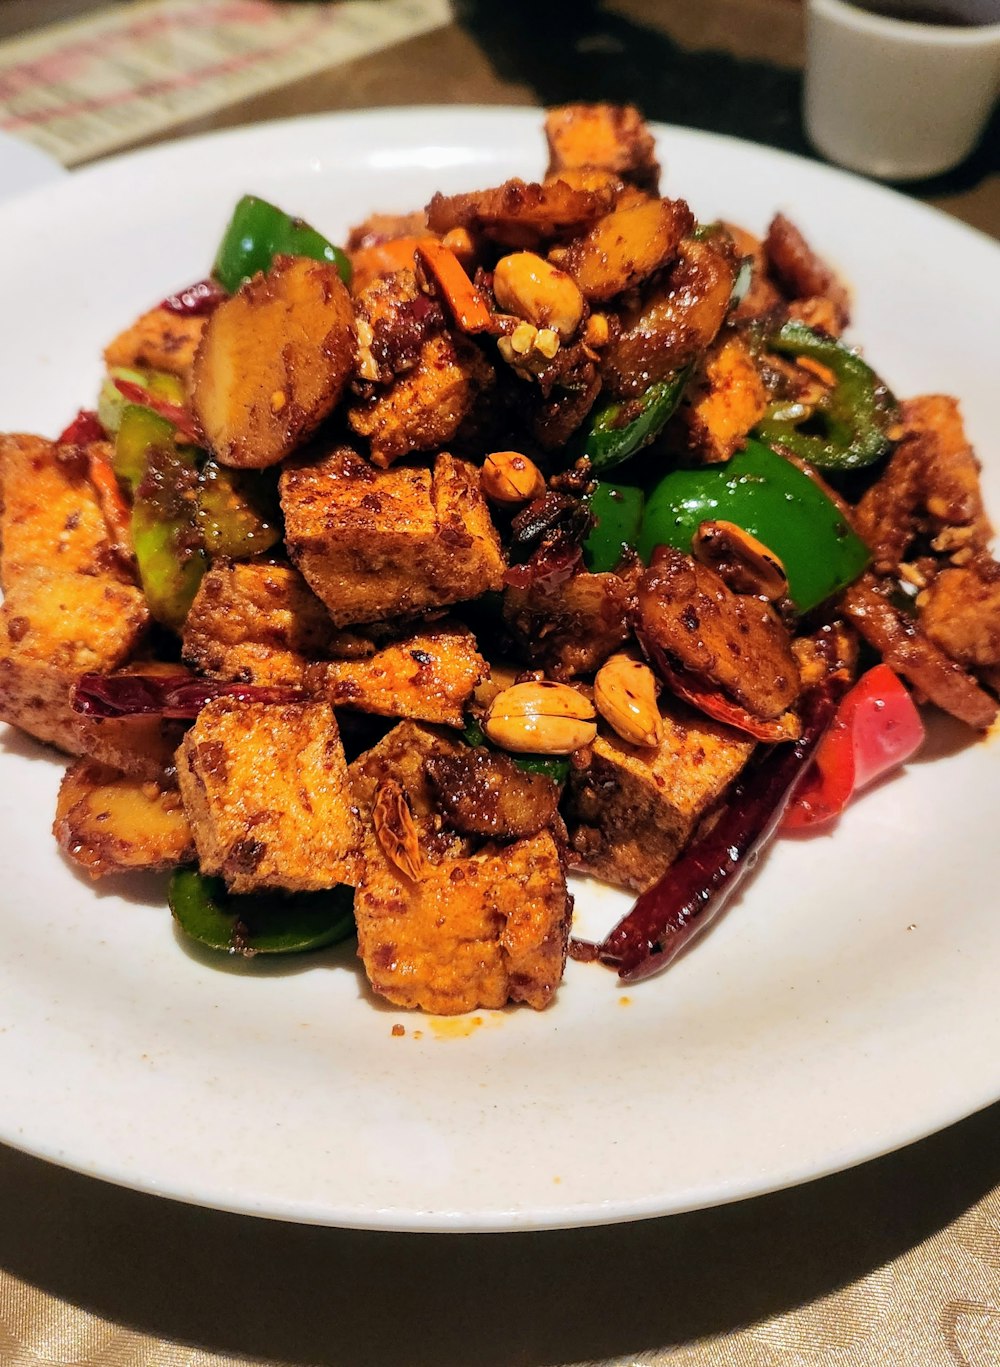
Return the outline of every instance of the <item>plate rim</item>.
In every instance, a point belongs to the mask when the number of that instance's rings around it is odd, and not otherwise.
[[[460,1210],[400,1211],[395,1208],[352,1214],[346,1209],[335,1218],[328,1212],[305,1209],[303,1203],[292,1203],[282,1210],[263,1209],[244,1198],[228,1201],[192,1186],[188,1193],[164,1189],[151,1180],[134,1180],[113,1169],[77,1164],[56,1146],[30,1146],[23,1150],[78,1172],[119,1185],[189,1203],[268,1218],[349,1228],[438,1232],[493,1232],[572,1227],[644,1219],[740,1200],[813,1180],[872,1159],[914,1142],[992,1104],[1000,1093],[994,1086],[989,1095],[960,1114],[945,1106],[948,1115],[925,1121],[877,1148],[862,1144],[863,1153],[849,1145],[824,1167],[808,1162],[790,1166],[784,1179],[764,1185],[749,1182],[725,1192],[693,1195],[691,1199],[665,1207],[661,1196],[603,1208],[603,1203],[576,1206],[554,1205],[526,1216],[504,1210],[470,1215]],[[336,111],[295,117],[206,133],[117,154],[29,191],[0,208],[0,222],[8,208],[20,210],[37,199],[68,192],[59,189],[126,172],[131,165],[183,157],[189,150],[235,143],[251,144],[263,134],[289,134],[305,126],[317,130],[327,125],[415,123],[466,116],[507,123],[513,119],[537,132],[542,111],[534,108],[481,105],[389,106],[365,111]],[[1000,245],[993,238],[948,214],[889,187],[790,152],[726,135],[655,122],[650,124],[660,141],[679,135],[690,141],[731,147],[736,156],[749,151],[849,183],[852,188],[906,206],[906,212],[966,235],[1000,255]],[[19,1148],[16,1138],[3,1134],[3,1142]]]

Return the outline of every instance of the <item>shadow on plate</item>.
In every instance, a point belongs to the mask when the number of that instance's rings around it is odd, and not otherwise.
[[[918,1144],[853,1170],[806,1186],[713,1210],[635,1224],[533,1234],[489,1235],[391,1235],[287,1225],[221,1214],[111,1187],[0,1148],[0,1265],[34,1286],[107,1319],[165,1338],[259,1361],[421,1367],[529,1367],[615,1357],[688,1342],[770,1317],[835,1291],[900,1255],[955,1220],[1000,1181],[1000,1105]]]

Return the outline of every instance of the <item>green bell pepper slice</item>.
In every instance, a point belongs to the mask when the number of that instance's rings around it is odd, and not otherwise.
[[[296,218],[257,196],[245,195],[238,202],[221,241],[213,267],[213,275],[230,294],[257,272],[267,272],[275,255],[301,256],[331,263],[335,266],[345,284],[350,284],[352,269],[347,255],[301,219]]]
[[[788,577],[789,596],[799,613],[806,613],[856,580],[869,561],[868,548],[845,521],[843,514],[815,479],[759,441],[749,440],[745,449],[723,464],[673,470],[661,479],[648,498],[638,549],[647,564],[656,546],[664,543],[689,554],[694,534],[705,520],[728,520],[755,536],[781,559]]]
[[[175,429],[167,419],[140,405],[128,404],[123,408],[112,461],[116,475],[132,492],[131,533],[141,586],[153,619],[175,630],[182,626],[208,564],[198,520],[198,449],[177,443]]]
[[[208,459],[201,470],[198,493],[198,518],[206,553],[212,558],[223,556],[232,559],[245,559],[270,549],[282,539],[281,520],[276,485],[265,473],[253,471],[237,471]]]
[[[175,445],[175,429],[168,420],[141,405],[125,403],[119,417],[112,463],[115,474],[129,489],[133,496],[147,470],[147,453],[150,448],[160,446],[170,449]]]
[[[583,454],[589,457],[593,471],[598,473],[621,463],[652,442],[660,433],[678,406],[691,369],[685,367],[653,384],[637,399],[610,402],[592,411],[585,428],[583,439]]]
[[[872,464],[888,451],[890,444],[889,430],[899,415],[894,397],[867,363],[837,340],[814,331],[800,322],[790,319],[767,343],[769,348],[787,356],[810,358],[828,368],[836,378],[835,386],[807,420],[818,432],[800,430],[795,420],[778,416],[765,417],[753,434],[770,445],[780,445],[820,469],[853,470]]]
[[[209,949],[251,957],[260,954],[288,954],[314,950],[346,940],[354,933],[353,889],[341,885],[328,892],[283,896],[279,894],[229,896],[221,879],[206,876],[193,869],[178,869],[173,873],[167,894],[171,913],[185,934]]]
[[[642,522],[645,498],[643,491],[637,487],[600,481],[586,502],[596,521],[594,528],[583,543],[584,564],[591,573],[611,572],[617,567],[626,548],[634,548],[638,542]]]

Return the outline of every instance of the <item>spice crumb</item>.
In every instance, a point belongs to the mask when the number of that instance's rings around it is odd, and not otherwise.
[[[405,1027],[401,1024],[397,1023],[392,1026],[391,1033],[392,1037],[403,1037],[406,1033]]]

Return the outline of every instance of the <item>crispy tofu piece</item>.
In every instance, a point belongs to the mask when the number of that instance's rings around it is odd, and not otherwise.
[[[656,883],[692,835],[696,825],[741,771],[755,746],[752,740],[674,703],[663,708],[664,740],[656,750],[633,746],[611,733],[600,734],[594,744],[590,769],[571,773],[569,784],[570,808],[567,818],[576,865],[606,882],[641,891]]]
[[[148,782],[169,783],[175,775],[175,752],[183,737],[185,726],[183,722],[151,717],[123,719],[102,719],[74,715],[72,744],[67,747],[72,753],[81,755],[115,770],[130,778]]]
[[[398,1006],[448,1015],[484,1008],[500,1008],[509,1001],[524,1002],[539,1010],[549,1004],[563,975],[571,911],[559,849],[550,834],[546,833],[502,847],[491,845],[474,855],[425,863],[421,878],[412,881],[379,853],[366,859],[365,875],[355,897],[359,952],[373,990]]]
[[[678,414],[678,421],[686,430],[687,446],[708,463],[725,462],[744,445],[747,435],[765,414],[768,398],[763,381],[745,341],[737,334],[731,332],[719,337],[709,350]]]
[[[113,670],[132,654],[148,622],[148,611],[140,589],[97,575],[52,573],[41,569],[29,574],[19,574],[8,588],[0,613],[0,718],[70,753],[79,753],[81,746],[70,698],[71,687],[84,672]]]
[[[480,489],[477,469],[442,452],[435,460],[433,470],[409,467],[378,471],[348,448],[338,448],[320,461],[291,461],[281,475],[280,488],[289,554],[338,626],[381,620],[470,599],[501,587],[505,565],[498,538]]]
[[[195,852],[190,826],[183,809],[179,792],[131,777],[88,759],[71,764],[60,786],[53,832],[62,849],[95,879],[113,873],[172,868],[193,861]]]
[[[104,358],[107,366],[159,370],[175,375],[189,383],[196,352],[207,321],[207,316],[183,315],[157,306],[143,314],[134,324],[116,337],[105,349]]]
[[[266,685],[301,686],[308,663],[325,658],[336,631],[328,613],[297,570],[289,566],[253,562],[215,563],[205,575],[186,619],[183,634],[183,658],[208,677]]]
[[[566,678],[595,671],[631,634],[629,615],[635,585],[629,578],[612,573],[591,574],[584,572],[550,588],[536,584],[526,589],[510,588],[505,591],[503,616],[530,662],[543,666],[553,677]]]
[[[545,131],[550,157],[548,173],[551,177],[563,171],[584,168],[601,168],[618,173],[647,189],[656,191],[660,169],[656,160],[654,139],[636,107],[601,103],[597,104],[572,104],[550,109],[545,118]]]
[[[168,787],[176,787],[175,753],[186,728],[186,722],[155,717],[100,718],[74,714],[72,753],[79,754],[131,778],[152,782]],[[143,658],[124,667],[119,673],[159,676],[177,676],[178,665]]]
[[[357,401],[348,409],[348,421],[354,432],[370,441],[371,462],[383,468],[408,453],[434,451],[450,443],[471,414],[480,395],[494,384],[495,374],[476,347],[464,339],[442,332],[423,341],[414,366],[396,377],[388,387],[379,389],[370,397]]]
[[[177,752],[178,781],[203,872],[222,876],[231,892],[241,893],[276,887],[294,891],[315,891],[357,882],[360,830],[352,799],[342,745],[332,707],[322,702],[273,705],[219,698],[205,706]]]
[[[39,569],[62,574],[109,575],[120,580],[127,577],[111,548],[106,523],[88,473],[86,452],[77,446],[60,446],[38,436],[17,434],[0,437],[0,467],[3,483],[3,510],[0,519],[0,583],[6,591],[19,575]]]
[[[338,661],[324,667],[322,693],[333,706],[343,706],[391,717],[401,717],[458,727],[463,725],[464,708],[477,685],[488,674],[488,666],[476,648],[475,636],[457,624],[442,623],[387,645],[367,659]]]
[[[691,231],[695,221],[690,209],[684,200],[649,199],[636,203],[620,200],[612,212],[600,220],[584,235],[566,246],[551,250],[549,259],[573,278],[588,301],[606,301],[624,291],[640,284],[674,257],[682,238]]]

